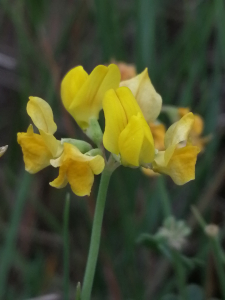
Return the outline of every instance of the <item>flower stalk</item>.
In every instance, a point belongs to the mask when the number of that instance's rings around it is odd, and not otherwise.
[[[87,262],[84,278],[81,295],[81,300],[90,300],[93,282],[96,266],[99,250],[102,224],[104,211],[107,192],[110,179],[111,175],[115,168],[116,165],[112,166],[112,159],[110,158],[103,172],[102,173],[101,178],[95,210],[93,223],[91,237],[89,252]]]

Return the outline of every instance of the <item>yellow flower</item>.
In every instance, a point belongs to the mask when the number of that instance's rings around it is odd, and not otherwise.
[[[103,171],[105,163],[103,157],[99,155],[93,157],[81,153],[78,148],[73,145],[68,143],[64,143],[64,150],[62,154],[59,158],[51,160],[51,165],[55,167],[59,167],[59,176],[55,180],[50,183],[51,186],[58,188],[63,188],[69,183],[73,191],[76,195],[81,196],[90,195],[91,189],[94,179],[94,174],[98,175]]]
[[[132,92],[140,107],[145,118],[148,123],[151,122],[155,121],[159,114],[162,106],[162,99],[160,95],[156,92],[152,84],[148,74],[148,69],[146,68],[142,73],[133,78],[129,80],[123,81],[120,84],[120,86],[125,86],[129,88]]]
[[[40,134],[34,133],[32,124],[29,126],[26,133],[17,133],[17,140],[20,145],[22,149],[25,165],[25,169],[30,173],[35,173],[50,165],[50,159],[57,157],[62,153],[63,147],[59,141],[52,135],[56,132],[57,127],[53,119],[53,114],[51,108],[47,102],[40,98],[36,97],[30,97],[27,106],[27,113],[31,118],[33,122],[39,130]]]
[[[196,114],[194,114],[194,122],[190,132],[190,140],[192,141],[193,145],[198,146],[201,152],[204,150],[206,144],[210,141],[211,137],[212,136],[201,137],[204,127],[204,123],[203,119],[200,115]],[[180,118],[181,118],[190,111],[189,108],[178,108],[178,113]]]
[[[7,145],[5,146],[0,147],[0,157],[5,153],[8,147]]]
[[[197,156],[200,150],[197,146],[193,146],[188,140],[189,135],[194,122],[194,116],[192,113],[188,113],[178,121],[171,126],[170,126],[165,135],[165,151],[159,151],[156,155],[155,159],[153,163],[153,170],[157,172],[166,174],[170,176],[176,184],[181,185],[195,178],[195,167]],[[186,145],[183,144],[186,142]]]
[[[64,105],[67,110],[73,117],[81,128],[84,130],[89,127],[90,119],[93,118],[98,119],[100,110],[102,109],[102,102],[105,92],[111,88],[115,89],[119,86],[120,78],[120,72],[117,66],[112,64],[107,67],[102,65],[97,66],[89,76],[83,68],[84,67],[79,66],[74,68],[68,72],[62,81],[61,88],[61,93],[62,101]]]
[[[105,131],[103,137],[103,144],[107,150],[116,155],[120,155],[121,163],[126,166],[137,167],[140,165],[144,165],[152,162],[155,154],[153,138],[149,127],[138,104],[129,88],[125,87],[121,87],[116,90],[110,89],[112,90],[107,91],[103,100],[103,108],[105,116]]]

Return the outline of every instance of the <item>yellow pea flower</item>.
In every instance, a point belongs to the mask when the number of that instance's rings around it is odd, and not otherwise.
[[[99,113],[102,108],[102,102],[105,92],[111,88],[116,89],[119,85],[120,79],[121,77],[119,69],[115,64],[112,64],[107,67],[102,65],[97,66],[89,76],[83,68],[84,67],[79,66],[74,68],[67,73],[62,81],[61,86],[61,95],[62,101],[66,109],[73,117],[81,128],[85,130],[89,127],[90,119],[92,118],[99,119]]]
[[[120,86],[125,86],[129,88],[132,92],[140,107],[145,118],[148,123],[150,122],[154,122],[158,116],[160,112],[162,105],[162,99],[160,95],[156,92],[152,84],[148,74],[148,69],[146,68],[142,73],[131,79],[124,81],[120,82]]]
[[[156,155],[155,159],[153,163],[153,170],[157,172],[166,174],[170,176],[177,185],[182,185],[191,180],[195,179],[195,167],[197,156],[200,150],[197,146],[193,146],[188,140],[190,132],[194,122],[194,116],[192,113],[188,113],[178,121],[171,126],[170,126],[165,135],[165,151],[159,151]],[[182,144],[186,141],[186,145]]]
[[[59,167],[59,175],[54,181],[50,182],[50,185],[56,188],[63,188],[69,183],[73,191],[76,195],[81,196],[90,195],[91,190],[94,180],[94,174],[97,175],[103,171],[105,164],[103,157],[99,155],[94,156],[94,157],[83,154],[73,145],[68,143],[64,143],[64,150],[62,154],[59,158],[51,160],[51,165],[55,167]]]
[[[135,98],[129,88],[125,87],[121,87],[116,90],[110,89],[112,90],[107,91],[103,100],[103,108],[105,116],[105,131],[103,137],[103,144],[107,150],[116,155],[120,155],[121,163],[126,166],[137,167],[141,165],[149,164],[153,161],[155,153],[153,138],[149,127]]]
[[[201,136],[204,128],[204,122],[203,118],[199,115],[198,114],[194,114],[194,123],[190,132],[190,138],[193,144],[194,145],[198,146],[201,152],[205,150],[204,149],[207,143],[211,140],[211,135],[204,137]],[[189,108],[178,108],[178,113],[180,118],[181,118],[190,111]]]
[[[36,97],[30,97],[27,106],[27,112],[30,117],[35,125],[39,130],[40,134],[34,133],[32,124],[29,126],[26,133],[22,132],[17,134],[17,140],[20,145],[22,149],[25,165],[25,169],[30,173],[35,173],[50,165],[50,159],[58,157],[63,151],[63,147],[59,141],[52,135],[56,132],[57,127],[53,119],[53,114],[51,108],[47,102],[40,98]]]
[[[5,146],[0,147],[0,157],[5,153],[8,147],[7,145]]]

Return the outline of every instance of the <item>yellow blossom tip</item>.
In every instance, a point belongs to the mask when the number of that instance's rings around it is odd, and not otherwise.
[[[47,133],[54,134],[57,129],[57,127],[54,121],[53,117],[53,113],[51,108],[49,104],[44,100],[38,97],[36,97],[30,96],[27,105],[27,112],[30,117],[37,128],[42,130]]]
[[[64,107],[69,111],[69,108],[74,98],[78,92],[79,90],[85,82],[87,80],[88,76],[87,72],[84,70],[82,66],[78,66],[76,67],[71,69],[64,77],[61,84],[61,96]]]

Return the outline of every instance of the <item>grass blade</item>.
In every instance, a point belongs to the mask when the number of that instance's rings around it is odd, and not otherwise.
[[[24,207],[27,199],[28,193],[30,191],[31,179],[32,177],[25,171],[23,177],[20,182],[15,202],[15,206],[12,214],[8,233],[2,253],[1,257],[0,278],[0,299],[3,299],[4,295],[6,291],[8,274],[14,257],[14,251],[16,247],[16,243],[19,226],[23,212]]]

